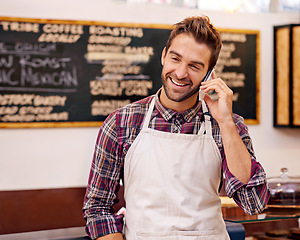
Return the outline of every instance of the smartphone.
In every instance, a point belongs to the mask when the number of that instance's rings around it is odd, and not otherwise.
[[[214,70],[214,68],[213,68],[209,70],[205,76],[202,81],[203,82],[207,81],[211,79],[211,76]],[[205,93],[201,90],[199,88],[199,100],[202,101],[205,95]]]
[[[203,82],[207,81],[211,79],[211,76],[214,70],[214,68],[210,70],[209,70],[202,81]]]

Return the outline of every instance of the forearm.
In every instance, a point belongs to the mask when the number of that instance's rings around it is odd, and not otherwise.
[[[222,137],[223,145],[227,163],[229,169],[232,174],[241,182],[246,184],[250,180],[251,174],[251,157],[237,130],[236,126],[233,120],[222,124],[220,124],[220,129]]]
[[[123,240],[123,237],[121,233],[112,233],[114,234],[110,234],[102,237],[97,238],[97,240]]]

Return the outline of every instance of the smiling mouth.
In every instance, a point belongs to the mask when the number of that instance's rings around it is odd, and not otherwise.
[[[169,77],[173,84],[176,84],[174,85],[182,87],[187,85],[189,84],[182,84],[177,82],[171,77]]]

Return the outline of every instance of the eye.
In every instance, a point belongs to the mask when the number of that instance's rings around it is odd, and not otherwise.
[[[196,71],[200,70],[199,66],[195,65],[190,65],[190,69],[191,68]]]
[[[179,58],[175,56],[176,57],[171,57],[172,60],[177,62],[181,60]]]

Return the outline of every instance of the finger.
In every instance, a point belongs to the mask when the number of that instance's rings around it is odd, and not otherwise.
[[[206,90],[207,88],[209,92],[209,90],[214,90],[218,88],[219,89],[224,89],[225,86],[221,83],[219,78],[215,78],[217,79],[213,79],[207,82],[203,83],[201,87],[200,86],[201,90]]]
[[[212,71],[211,79],[212,77],[212,79],[216,79],[217,77],[216,72],[214,71]]]
[[[224,91],[226,91],[230,92],[231,90],[225,82],[220,78],[215,78],[217,79],[213,79],[202,85],[205,87],[203,89],[201,88],[203,90],[206,88],[212,89],[210,88],[216,88],[217,86]]]
[[[214,79],[213,81],[212,79],[210,83],[200,87],[201,90],[206,93],[210,93],[209,92],[214,90],[218,95],[219,97],[232,96],[233,94],[232,90],[222,81],[219,79]]]
[[[225,81],[220,78],[218,79],[220,79],[220,83],[224,88],[228,88],[229,90],[229,88]]]

